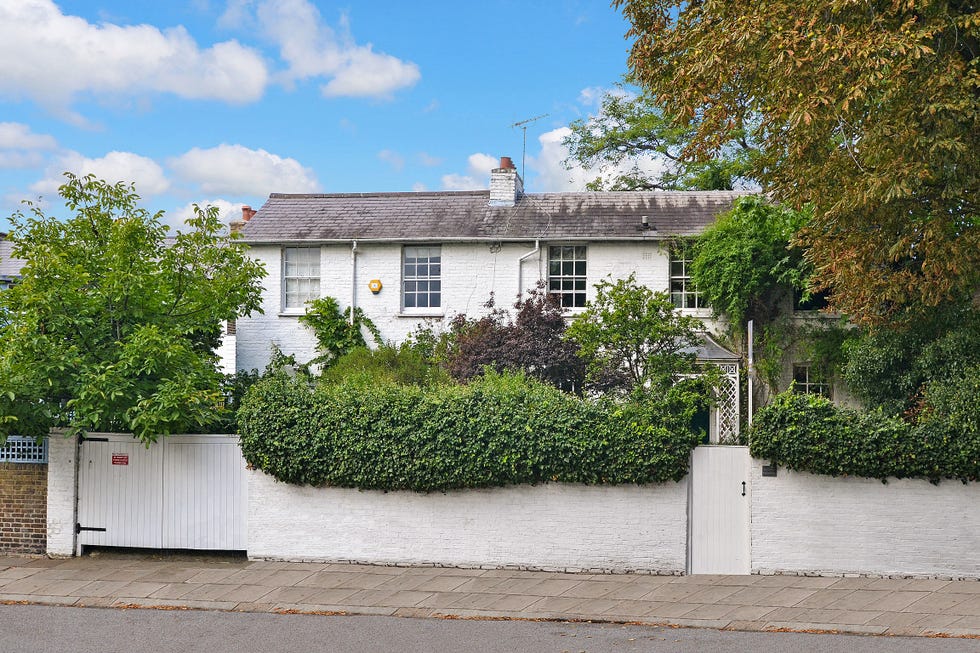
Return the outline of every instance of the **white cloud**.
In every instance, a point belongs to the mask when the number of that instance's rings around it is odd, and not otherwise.
[[[412,192],[423,192],[428,190],[427,186],[421,182],[415,182],[412,187]]]
[[[179,229],[185,225],[186,220],[194,216],[193,208],[196,203],[202,209],[212,206],[217,208],[221,222],[226,224],[230,221],[241,219],[242,202],[233,202],[220,198],[202,200],[191,202],[165,214],[164,222]]]
[[[0,169],[19,169],[37,167],[42,166],[44,159],[44,152],[57,149],[57,140],[49,135],[33,133],[28,125],[11,122],[0,122]]]
[[[607,87],[596,86],[585,88],[581,90],[578,99],[579,103],[588,106],[598,107],[605,95],[609,94],[616,97],[627,98],[636,97],[636,94],[621,86]]]
[[[387,54],[374,51],[372,44],[361,45],[354,43],[346,16],[341,19],[339,33],[325,23],[316,6],[306,0],[262,0],[257,7],[257,22],[280,48],[280,56],[289,66],[282,76],[285,82],[314,78],[328,78],[327,82],[320,88],[326,97],[348,96],[357,97],[385,97],[399,89],[412,86],[422,77],[417,65]],[[235,0],[228,8],[236,19],[242,12],[241,1]]]
[[[112,151],[100,158],[89,158],[71,150],[59,155],[47,168],[45,177],[30,186],[31,191],[43,194],[56,194],[58,187],[64,183],[63,172],[71,172],[77,176],[93,175],[100,179],[113,184],[119,182],[135,184],[136,193],[142,197],[158,195],[168,190],[171,186],[162,169],[154,160],[129,152]]]
[[[477,190],[486,188],[487,184],[478,180],[471,176],[454,173],[441,176],[441,182],[443,190],[451,191],[470,190]]]
[[[562,127],[543,134],[538,138],[542,148],[537,156],[528,156],[528,167],[535,173],[534,192],[584,191],[588,183],[599,176],[608,178],[629,172],[635,163],[640,171],[652,177],[656,177],[663,173],[666,168],[665,161],[650,156],[640,158],[635,161],[626,162],[614,167],[608,167],[601,171],[582,167],[577,163],[572,163],[571,168],[566,168],[564,163],[569,155],[568,149],[562,144],[563,139],[572,132],[568,127]]]
[[[490,171],[498,166],[498,159],[490,155],[482,153],[474,153],[469,156],[467,160],[468,165],[466,174],[451,173],[442,176],[441,181],[444,190],[472,190],[488,188]]]
[[[442,158],[437,157],[430,155],[426,152],[418,152],[417,158],[420,164],[426,167],[435,167],[442,164],[443,160]]]
[[[7,122],[0,122],[0,149],[39,150],[51,150],[57,148],[57,142],[53,136],[33,133],[29,126],[21,123]]]
[[[168,160],[169,166],[181,180],[196,184],[204,193],[256,196],[264,196],[271,192],[302,193],[318,192],[320,186],[312,169],[303,166],[294,159],[281,157],[261,149],[253,150],[237,144],[233,145],[223,144],[209,149],[194,148],[182,155]]]
[[[395,171],[400,171],[404,168],[405,162],[404,157],[394,151],[388,149],[384,149],[379,152],[377,156],[382,161],[387,162]]]
[[[67,112],[72,101],[81,93],[137,95],[149,92],[171,93],[184,98],[221,100],[244,103],[258,99],[263,93],[268,80],[266,65],[258,52],[233,40],[201,48],[182,26],[162,30],[152,25],[123,26],[110,23],[93,24],[82,18],[63,14],[52,0],[0,0],[0,61],[4,61],[4,71],[0,78],[0,95],[16,98],[28,97],[55,111]]]

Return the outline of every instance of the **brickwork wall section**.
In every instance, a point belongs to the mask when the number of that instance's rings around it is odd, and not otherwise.
[[[557,570],[619,572],[632,570],[664,574],[681,574],[686,566],[688,480],[645,486],[589,486],[554,484],[432,493],[361,491],[351,489],[302,487],[281,483],[257,470],[248,473],[248,555],[253,558],[344,561],[396,564],[431,564],[466,567],[512,567]]]
[[[48,466],[44,464],[33,464],[0,462],[0,554],[19,553],[40,554],[45,552],[47,526],[46,511]]]
[[[332,244],[321,247],[320,270],[320,293],[337,299],[343,309],[353,300],[377,326],[385,341],[401,342],[421,325],[445,327],[446,322],[461,313],[473,317],[487,313],[485,304],[493,292],[499,307],[510,309],[520,286],[525,291],[534,288],[539,280],[547,277],[548,242],[541,241],[538,253],[534,254],[534,240],[523,243],[442,243],[442,307],[423,314],[407,313],[401,307],[401,271],[402,245],[395,243],[357,243],[356,270],[352,270],[351,244]],[[273,345],[305,362],[315,357],[315,342],[311,332],[297,321],[301,309],[283,311],[281,304],[282,269],[281,250],[278,246],[258,245],[251,248],[250,255],[265,265],[268,275],[263,281],[262,313],[237,320],[237,367],[242,370],[263,369],[268,363]],[[635,273],[637,282],[661,292],[669,288],[669,269],[667,251],[659,242],[634,243],[592,243],[588,245],[587,296],[594,299],[594,284],[609,277],[616,279]],[[379,279],[384,286],[377,295],[369,291],[368,282]],[[708,319],[710,310],[687,312]],[[714,331],[715,322],[707,320],[708,327]]]
[[[934,485],[925,480],[889,479],[887,485],[875,479],[833,477],[794,472],[780,467],[775,478],[761,476],[762,461],[752,460],[752,568],[755,573],[842,574],[851,573],[881,575],[980,578],[980,483],[965,484],[951,479]]]

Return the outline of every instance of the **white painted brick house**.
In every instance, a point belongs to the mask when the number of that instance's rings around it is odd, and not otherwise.
[[[635,273],[637,282],[657,291],[670,291],[680,310],[709,320],[711,316],[690,283],[685,261],[674,246],[680,238],[700,234],[744,192],[650,192],[524,193],[522,180],[508,157],[491,174],[490,191],[332,194],[273,194],[258,212],[243,209],[244,225],[238,225],[255,258],[266,264],[264,313],[237,320],[237,366],[241,371],[266,367],[273,345],[303,361],[313,359],[315,342],[310,331],[298,322],[307,300],[323,296],[335,297],[342,307],[357,306],[373,321],[386,341],[400,342],[421,325],[448,321],[457,314],[480,315],[492,292],[498,306],[508,307],[516,297],[543,281],[550,292],[557,293],[570,315],[580,310],[594,294],[594,284],[605,278],[619,279]],[[728,364],[737,375],[737,357],[708,339],[701,355]],[[737,428],[737,381],[732,388],[734,419]]]

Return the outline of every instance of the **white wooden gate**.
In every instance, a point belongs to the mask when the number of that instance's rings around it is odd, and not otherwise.
[[[79,450],[77,552],[84,545],[174,549],[241,550],[246,548],[246,484],[245,465],[235,436],[207,435],[180,435],[164,437],[148,448],[128,434],[93,434],[82,440]]]
[[[751,507],[750,458],[747,446],[701,446],[692,451],[689,515],[689,574],[751,574]]]

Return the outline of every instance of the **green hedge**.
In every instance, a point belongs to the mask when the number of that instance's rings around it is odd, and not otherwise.
[[[862,412],[836,406],[826,399],[815,395],[783,393],[756,414],[750,436],[750,450],[753,457],[767,459],[793,470],[836,476],[853,476],[882,479],[893,478],[922,478],[937,483],[942,479],[958,479],[966,482],[980,480],[980,434],[966,422],[951,421],[944,415],[937,415],[914,426],[898,418],[887,416],[879,411]]]
[[[681,479],[687,473],[689,453],[702,436],[690,428],[690,405],[685,398],[663,403],[616,403],[583,399],[522,376],[490,374],[469,384],[422,388],[392,384],[373,385],[342,383],[312,387],[307,381],[280,373],[264,379],[250,389],[239,413],[241,448],[248,463],[285,483],[390,490],[435,491],[554,481],[591,484],[653,483]]]

